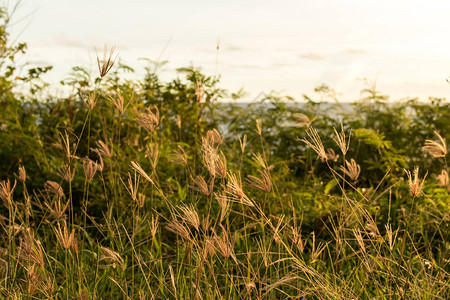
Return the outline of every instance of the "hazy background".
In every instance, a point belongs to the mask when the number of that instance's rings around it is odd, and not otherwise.
[[[29,49],[23,60],[35,66],[52,64],[54,68],[46,78],[51,82],[57,82],[69,73],[72,66],[81,65],[95,71],[96,66],[94,46],[101,51],[105,43],[109,46],[116,45],[121,60],[136,69],[138,76],[142,75],[144,63],[140,58],[169,61],[161,75],[163,79],[173,78],[175,68],[191,65],[200,66],[207,75],[222,74],[221,86],[234,92],[242,87],[249,93],[244,100],[252,100],[261,92],[276,90],[301,100],[302,93],[311,95],[314,88],[323,82],[341,93],[341,100],[355,100],[364,84],[358,78],[366,77],[377,80],[378,89],[395,99],[415,95],[425,101],[428,96],[449,97],[450,87],[445,80],[450,74],[450,42],[449,1],[389,1],[385,0],[369,1],[334,0],[314,1],[275,1],[253,0],[204,1],[86,0],[23,0],[13,18],[12,37],[28,43]],[[11,8],[18,1],[5,1]]]

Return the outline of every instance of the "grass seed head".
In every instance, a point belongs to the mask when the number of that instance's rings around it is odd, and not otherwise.
[[[226,217],[229,213],[231,209],[231,203],[228,198],[226,194],[226,193],[221,192],[223,193],[214,193],[215,198],[218,202],[219,205],[221,209],[220,217],[219,221],[222,222]]]
[[[131,167],[144,178],[148,181],[154,185],[154,183],[152,179],[149,176],[142,168],[139,164],[139,163],[132,161],[131,163]]]
[[[145,150],[146,157],[149,157],[150,162],[153,169],[155,171],[159,160],[159,148],[158,144],[154,143],[149,143],[151,144],[146,145],[146,152]]]
[[[296,113],[292,116],[297,120],[297,123],[294,124],[294,126],[299,127],[305,127],[303,126],[309,127],[317,118],[317,116],[316,116],[311,119],[308,118],[305,114],[301,113]]]
[[[330,161],[334,161],[335,163],[338,159],[339,157],[338,153],[337,156],[335,152],[332,148],[328,148],[326,153],[327,157],[327,159]]]
[[[211,192],[208,185],[205,180],[201,175],[197,175],[195,179],[193,180],[194,186],[192,186],[193,189],[200,192],[205,195],[208,196],[209,196]]]
[[[29,230],[23,230],[23,237],[20,243],[18,254],[18,257],[21,262],[27,264],[36,265],[40,267],[44,267],[44,251],[42,246],[40,242],[34,238],[33,233]]]
[[[316,152],[319,158],[323,161],[327,161],[328,159],[327,155],[320,137],[316,129],[311,126],[306,131],[307,134],[310,140],[304,139],[306,138],[302,139],[301,140]]]
[[[111,266],[114,268],[116,268],[116,264],[117,264],[122,267],[124,266],[124,261],[123,259],[118,252],[112,250],[106,247],[100,246],[100,248],[103,254],[102,255],[99,260],[100,261],[101,261],[105,260],[113,263],[109,266]]]
[[[73,173],[71,170],[71,167],[67,165],[58,169],[56,173],[58,177],[59,177],[69,183],[72,182],[75,175],[76,168],[73,169]]]
[[[72,229],[72,231],[69,235],[67,225],[64,221],[64,225],[62,229],[60,223],[58,223],[58,229],[55,229],[56,237],[60,244],[65,250],[69,249],[72,245],[75,233],[75,229]]]
[[[43,203],[53,217],[58,221],[63,219],[65,214],[66,209],[67,210],[69,204],[69,200],[64,206],[61,202],[61,197],[58,197],[58,198],[52,205],[48,202]]]
[[[159,225],[158,217],[156,215],[156,218],[153,214],[150,223],[150,232],[152,236],[152,238],[155,238]]]
[[[241,139],[239,139],[241,152],[244,153],[245,151],[247,139],[247,135],[245,133]]]
[[[173,154],[171,156],[170,161],[175,164],[187,165],[188,161],[187,160],[187,156],[182,146],[180,145],[178,145],[178,150],[174,150]]]
[[[104,142],[100,140],[96,142],[97,147],[95,150],[99,155],[105,158],[111,158],[112,156],[112,151],[111,151],[109,146]]]
[[[140,178],[140,177],[135,170],[134,175],[134,177],[133,178],[129,172],[128,173],[128,177],[127,184],[126,184],[122,181],[123,184],[131,197],[133,201],[137,202],[138,198],[138,190]]]
[[[333,136],[333,139],[337,145],[340,149],[343,155],[345,156],[348,151],[350,143],[350,139],[351,133],[349,134],[348,139],[347,139],[343,126],[342,122],[341,125],[341,131],[342,132],[338,133],[335,127],[334,130],[336,137],[334,138]]]
[[[0,182],[0,198],[4,203],[6,207],[10,208],[12,204],[14,190],[16,186],[16,181],[13,182],[15,183],[11,186],[10,180],[8,179]]]
[[[99,170],[101,168],[100,164],[97,163],[88,158],[86,158],[83,162],[83,168],[85,176],[85,177],[87,180],[91,180],[95,175],[98,169]]]
[[[439,142],[438,142],[431,140],[426,140],[425,142],[425,146],[422,147],[422,151],[423,151],[431,155],[436,158],[443,157],[445,157],[447,153],[447,148],[445,140],[442,137],[439,133],[435,131],[435,134],[439,140]]]
[[[103,59],[101,62],[97,52],[97,61],[99,72],[100,78],[102,78],[106,76],[113,66],[117,57],[113,58],[115,49],[115,46],[111,47],[109,54],[108,56],[107,52],[107,48],[105,45]]]
[[[16,174],[17,179],[21,182],[24,183],[25,183],[26,179],[26,171],[24,166],[20,165],[19,164],[18,170],[18,174]]]
[[[421,182],[418,177],[419,175],[419,167],[415,166],[413,173],[411,175],[411,172],[407,170],[404,170],[407,175],[410,193],[413,197],[415,197],[421,194],[423,190],[423,186],[427,175],[426,173],[424,177]]]
[[[222,151],[215,156],[215,160],[214,160],[216,175],[221,178],[225,178],[227,175],[227,161],[225,156]]]
[[[197,80],[195,86],[194,85],[195,92],[197,103],[200,103],[202,100],[204,96],[205,92],[204,85],[202,81]]]
[[[448,187],[449,183],[449,176],[447,171],[446,170],[442,170],[440,174],[437,177],[437,179],[439,186]]]
[[[132,101],[134,96],[134,92],[131,96],[129,101],[127,105],[125,105],[125,100],[119,90],[117,90],[115,94],[117,94],[115,96],[109,95],[108,97],[110,101],[111,101],[118,111],[120,116],[122,116],[129,105]]]
[[[234,243],[232,243],[229,239],[229,234],[227,230],[220,224],[221,229],[222,227],[222,232],[221,236],[218,236],[214,229],[212,229],[214,242],[215,242],[216,250],[218,252],[224,257],[227,258],[231,257],[232,259],[236,261],[236,258],[234,254]]]
[[[266,193],[270,193],[271,189],[271,181],[269,173],[266,170],[262,171],[258,170],[261,176],[261,179],[257,177],[250,175],[247,178],[247,183],[251,186],[255,188],[259,189],[265,192]]]
[[[62,187],[56,182],[48,180],[44,185],[44,191],[49,195],[54,196],[56,195],[61,198],[62,196],[63,198],[64,194]]]
[[[223,138],[217,130],[218,129],[208,130],[206,137],[207,140],[210,145],[217,148],[218,147],[222,144],[224,139]]]
[[[263,135],[262,134],[262,123],[260,119],[257,119],[256,122],[256,131],[259,136]]]
[[[341,165],[341,169],[351,180],[356,181],[358,178],[360,174],[361,170],[360,165],[357,164],[354,159],[351,159],[351,160],[349,163],[346,159],[345,164],[346,162],[346,167],[342,166]]]
[[[152,107],[154,108],[146,108],[146,112],[141,113],[136,120],[139,125],[145,129],[150,132],[153,132],[159,124],[160,120],[160,116],[159,109],[155,106]]]
[[[252,202],[244,192],[242,186],[241,178],[235,175],[237,174],[230,172],[228,174],[228,181],[226,187],[226,192],[229,196],[230,194],[230,199],[234,200],[248,206],[255,206]]]
[[[88,94],[82,94],[82,97],[84,101],[88,107],[89,110],[92,111],[94,109],[99,98],[99,95],[94,91],[95,92],[91,92]]]
[[[186,204],[182,204],[184,205],[179,206],[180,211],[182,212],[181,219],[186,223],[192,226],[198,231],[199,231],[200,227],[200,220],[198,214],[196,210],[192,204],[188,205]]]
[[[176,219],[173,219],[166,227],[168,230],[174,233],[179,236],[186,241],[192,241],[191,237],[191,233],[189,229]]]

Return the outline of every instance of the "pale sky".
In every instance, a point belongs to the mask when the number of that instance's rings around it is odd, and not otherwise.
[[[355,100],[364,86],[360,78],[376,79],[379,91],[391,95],[391,100],[411,96],[426,100],[428,96],[450,97],[450,86],[445,80],[450,74],[450,1],[356,0],[296,0],[229,0],[225,1],[201,0],[179,1],[126,0],[23,0],[13,20],[17,21],[12,28],[12,36],[28,43],[29,49],[22,62],[30,62],[33,66],[54,65],[53,69],[46,79],[56,83],[68,74],[72,66],[84,66],[96,73],[95,48],[103,49],[104,44],[115,45],[123,62],[135,68],[138,76],[142,76],[144,63],[140,58],[169,60],[160,77],[167,80],[174,78],[176,68],[192,65],[198,66],[208,75],[221,74],[221,87],[232,92],[242,88],[249,93],[245,100],[252,100],[261,92],[279,91],[300,100],[303,94],[314,96],[313,89],[323,83],[341,93],[341,100]],[[12,7],[16,1],[10,0],[8,6]],[[220,48],[216,50],[218,40]]]

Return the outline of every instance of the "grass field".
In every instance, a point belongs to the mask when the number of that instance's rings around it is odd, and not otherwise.
[[[46,85],[39,77],[50,68],[32,69],[26,77],[15,78],[15,69],[8,73],[8,66],[14,66],[14,57],[3,53],[0,104],[0,198],[2,202],[0,224],[3,230],[0,240],[0,287],[2,297],[10,299],[402,299],[449,299],[449,225],[450,191],[446,142],[450,137],[450,109],[447,100],[431,98],[426,104],[413,99],[393,102],[369,85],[360,98],[341,111],[336,103],[333,115],[317,101],[306,97],[303,106],[293,105],[293,99],[272,94],[258,102],[245,106],[220,100],[240,97],[220,89],[218,78],[206,76],[194,68],[180,68],[180,77],[168,82],[161,82],[152,67],[141,81],[127,81],[123,76],[124,67],[114,63],[113,50],[98,60],[99,73],[92,77],[79,68],[63,83],[74,91],[67,99],[49,96]],[[334,90],[322,85],[317,90],[322,99],[332,98]],[[28,89],[27,93],[16,91],[18,84]],[[7,49],[16,54],[24,50],[19,47]]]

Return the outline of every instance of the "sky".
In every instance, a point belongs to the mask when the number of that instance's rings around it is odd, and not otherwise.
[[[96,47],[101,53],[105,45],[116,46],[120,61],[137,69],[135,77],[142,78],[146,63],[143,58],[169,61],[159,75],[165,81],[175,77],[177,68],[193,65],[201,68],[206,75],[221,75],[220,87],[234,92],[242,88],[247,92],[244,100],[251,101],[261,93],[273,91],[301,100],[303,93],[314,98],[314,88],[324,83],[337,91],[341,102],[356,100],[365,86],[362,77],[376,82],[378,90],[395,100],[408,97],[418,97],[425,101],[429,96],[449,98],[450,86],[446,81],[450,74],[450,24],[448,20],[450,1],[358,0],[284,0],[229,0],[225,1],[203,0],[160,0],[23,0],[15,12],[10,30],[12,39],[28,42],[28,52],[20,60],[34,66],[52,65],[54,69],[46,76],[47,80],[55,84],[68,75],[73,66],[82,66],[96,73]],[[18,1],[4,1],[10,9]]]

